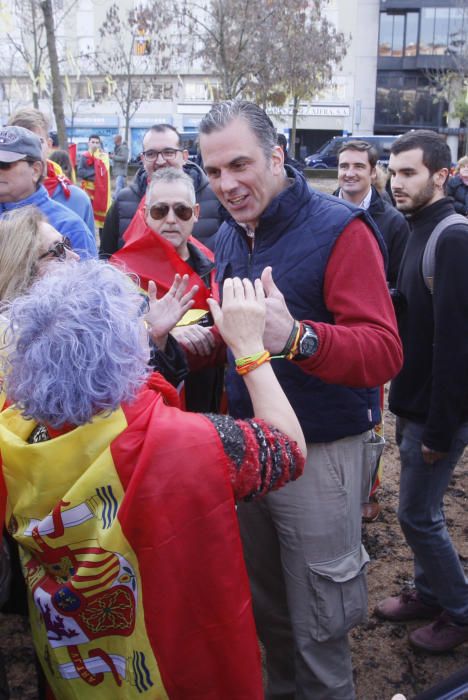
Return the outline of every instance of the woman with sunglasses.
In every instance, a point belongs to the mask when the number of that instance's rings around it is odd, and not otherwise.
[[[0,298],[2,302],[11,300],[28,289],[36,277],[44,273],[50,263],[60,260],[78,260],[78,255],[73,252],[69,239],[64,237],[48,223],[44,215],[36,207],[28,206],[5,215],[0,221]]]
[[[12,406],[0,415],[0,442],[9,529],[21,545],[23,569],[28,588],[34,642],[41,664],[57,700],[97,697],[103,700],[162,699],[262,700],[263,696],[261,664],[235,510],[235,499],[255,499],[301,475],[305,445],[299,423],[271,368],[263,344],[265,300],[261,283],[237,279],[225,281],[222,309],[212,300],[209,305],[222,335],[233,352],[252,401],[255,418],[241,421],[224,416],[194,414],[179,410],[177,392],[159,376],[148,375],[148,343],[141,317],[141,296],[127,277],[114,267],[96,260],[56,267],[11,305],[8,335],[12,349],[7,359],[7,390]]]

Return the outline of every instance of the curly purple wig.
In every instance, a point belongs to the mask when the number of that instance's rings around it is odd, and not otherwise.
[[[50,272],[34,284],[28,293],[12,302],[9,311],[10,322],[7,334],[9,348],[6,371],[7,396],[19,407],[24,416],[58,429],[65,424],[79,425],[89,422],[98,412],[115,410],[121,402],[132,400],[147,377],[148,353],[142,338],[143,327],[138,319],[143,299],[134,283],[121,271],[101,261],[90,260],[53,265]]]

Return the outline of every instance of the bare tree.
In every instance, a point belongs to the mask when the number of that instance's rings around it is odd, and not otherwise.
[[[291,155],[295,158],[296,127],[300,104],[304,100],[309,100],[317,96],[320,91],[331,83],[334,68],[340,65],[346,53],[347,40],[328,19],[324,13],[329,0],[315,0],[311,2],[304,0],[288,0],[275,18],[275,25],[271,27],[275,40],[274,52],[268,63],[273,69],[276,76],[276,93],[277,99],[284,95],[284,101],[292,100],[292,118],[290,142],[291,146]]]
[[[66,146],[67,140],[64,109],[62,91],[62,87],[56,41],[55,32],[55,21],[52,4],[52,0],[42,0],[40,5],[43,15],[51,77],[52,95],[52,104],[56,122],[57,134],[59,144],[62,148]]]
[[[123,12],[117,3],[112,4],[106,14],[105,20],[100,30],[100,36],[103,41],[101,49],[92,57],[98,72],[105,76],[105,93],[117,101],[124,119],[126,140],[128,140],[129,125],[132,118],[144,100],[151,99],[155,76],[168,68],[173,53],[169,43],[165,41],[166,33],[159,31],[161,27],[169,27],[174,6],[165,0],[152,0],[151,4],[140,6],[134,10]]]
[[[188,30],[187,34],[196,37],[194,52],[195,57],[201,58],[206,68],[211,68],[220,83],[220,97],[226,99],[243,96],[254,100],[265,108],[269,105],[281,105],[292,99],[293,106],[292,135],[292,153],[294,157],[296,123],[301,100],[313,98],[331,80],[333,68],[341,63],[346,51],[346,39],[327,19],[324,12],[329,0],[290,0],[286,3],[282,0],[208,0],[205,5],[186,1],[181,14]]]
[[[14,51],[22,58],[25,67],[31,79],[32,87],[33,104],[35,108],[39,108],[39,100],[41,89],[44,85],[45,72],[44,67],[47,63],[47,43],[43,18],[37,0],[13,0],[12,11],[17,29],[16,34],[8,33],[7,38]]]
[[[278,12],[279,0],[208,0],[205,4],[185,0],[182,7],[181,20],[185,27],[185,35],[195,40],[192,48],[194,59],[201,59],[204,66],[215,73],[220,85],[217,97],[224,99],[233,99],[244,94],[259,70],[259,45],[266,36],[262,34],[265,24]]]

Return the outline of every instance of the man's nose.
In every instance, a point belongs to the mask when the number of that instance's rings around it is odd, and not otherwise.
[[[174,212],[173,207],[169,207],[168,213],[167,213],[166,217],[166,221],[172,222],[176,221],[176,217]]]
[[[225,171],[221,173],[220,182],[221,190],[226,193],[231,191],[237,187],[237,180],[234,175],[234,174],[229,171]]]

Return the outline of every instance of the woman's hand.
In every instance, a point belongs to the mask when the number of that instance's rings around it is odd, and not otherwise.
[[[148,325],[149,335],[158,347],[165,346],[168,334],[171,330],[191,307],[194,303],[193,298],[198,290],[197,284],[188,292],[186,292],[189,278],[188,275],[181,276],[176,274],[172,285],[168,292],[161,298],[157,299],[157,288],[154,281],[150,281],[148,285],[148,295],[150,308],[144,319]]]
[[[260,280],[256,278],[254,286],[249,279],[229,278],[224,281],[222,309],[214,299],[208,300],[213,319],[223,338],[234,354],[236,358],[254,354],[263,351],[263,336],[265,325],[265,294]]]

